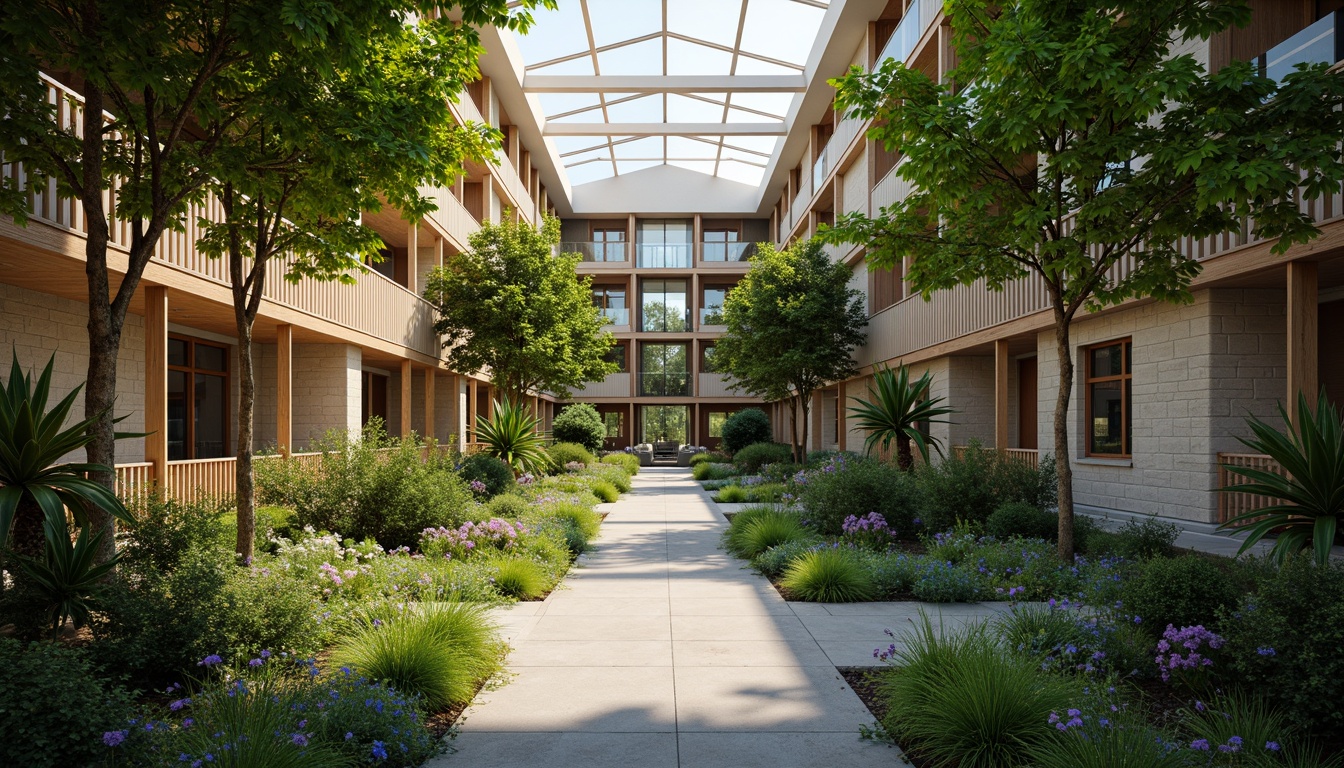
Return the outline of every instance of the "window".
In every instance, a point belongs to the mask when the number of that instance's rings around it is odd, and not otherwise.
[[[626,260],[626,230],[622,228],[594,228],[592,236],[593,260],[597,262],[622,262]]]
[[[625,285],[594,285],[592,289],[593,302],[600,310],[607,323],[614,325],[629,325],[629,311],[627,305]]]
[[[604,356],[604,361],[616,363],[619,367],[619,372],[624,372],[628,371],[627,362],[627,347],[625,343],[619,342],[612,346]]]
[[[687,344],[642,344],[640,348],[640,377],[639,395],[644,396],[686,396],[690,394],[687,360]]]
[[[1125,339],[1086,348],[1086,412],[1088,420],[1087,432],[1088,438],[1086,456],[1125,458],[1131,456],[1131,340]]]
[[[730,414],[726,412],[710,412],[708,415],[708,437],[716,439],[721,439],[724,424]]]
[[[168,451],[170,460],[219,458],[229,454],[229,352],[227,346],[184,337],[170,336],[167,347],[168,377]]]
[[[724,325],[723,308],[729,288],[724,286],[705,286],[702,291],[700,318],[700,325]]]
[[[700,370],[704,373],[721,373],[715,358],[716,347],[713,343],[702,346],[701,351],[701,363]]]
[[[743,249],[739,241],[739,234],[736,230],[716,229],[708,229],[703,232],[702,260],[718,262],[740,260]]]
[[[623,423],[624,419],[624,413],[619,411],[609,411],[602,414],[606,430],[605,435],[608,438],[616,438],[621,437],[624,433]]]
[[[641,283],[641,330],[651,332],[687,332],[690,328],[689,308],[687,301],[687,282],[683,280],[672,281],[658,280],[646,280]]]
[[[637,266],[641,268],[689,268],[691,264],[691,246],[693,231],[692,222],[685,220],[640,220],[638,224],[638,257]]]

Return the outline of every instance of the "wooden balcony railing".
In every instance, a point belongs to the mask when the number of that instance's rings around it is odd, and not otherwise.
[[[1010,460],[1022,463],[1034,468],[1039,467],[1040,452],[1036,449],[1009,448],[999,451]],[[952,454],[958,458],[963,458],[971,446],[957,445],[952,447]],[[1000,450],[989,447],[980,448],[987,451]]]
[[[1280,465],[1269,456],[1256,454],[1219,453],[1216,457],[1217,463],[1217,481],[1219,489],[1250,483],[1249,479],[1228,469],[1228,467],[1243,467],[1267,471],[1282,475],[1287,475]],[[1259,495],[1232,491],[1218,491],[1218,518],[1220,523],[1224,523],[1236,516],[1268,507],[1280,503],[1278,500]]]
[[[357,274],[355,284],[302,280],[295,284],[276,278],[268,280],[265,295],[270,301],[355,331],[435,357],[440,353],[438,337],[433,330],[434,308],[415,294],[375,272],[367,271]],[[198,220],[221,221],[223,212],[218,201],[209,196],[192,206],[182,218],[183,230],[164,232],[157,245],[152,261],[224,286],[229,285],[227,261],[209,257],[195,248],[202,231]],[[30,216],[33,220],[82,238],[87,235],[87,219],[78,200],[57,196],[54,180],[41,188],[31,188]],[[58,105],[58,118],[63,124],[77,126],[82,121],[80,96],[44,75],[49,100]],[[131,239],[131,222],[117,219],[111,222],[109,248],[127,252]],[[5,165],[3,172],[23,186],[27,178],[20,164]],[[117,208],[117,183],[103,193],[106,210],[113,211]],[[437,215],[451,218],[462,215],[442,201]],[[273,268],[273,276],[283,270]]]

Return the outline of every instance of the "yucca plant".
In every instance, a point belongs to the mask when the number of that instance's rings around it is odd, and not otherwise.
[[[64,456],[84,448],[91,440],[90,428],[100,415],[94,414],[64,429],[65,423],[83,385],[77,387],[49,409],[54,354],[36,380],[22,370],[15,353],[7,383],[0,382],[0,544],[12,541],[13,551],[36,558],[43,554],[44,520],[64,532],[67,509],[80,527],[88,523],[87,509],[95,508],[119,521],[130,523],[134,520],[119,499],[108,489],[86,478],[86,473],[111,471],[102,465],[87,463],[56,463]]]
[[[1269,456],[1287,472],[1286,477],[1264,469],[1224,465],[1227,470],[1247,478],[1252,482],[1224,487],[1222,491],[1261,495],[1283,502],[1235,516],[1220,527],[1243,530],[1247,535],[1240,549],[1239,555],[1271,533],[1279,532],[1269,556],[1280,565],[1289,555],[1311,548],[1316,564],[1327,565],[1336,536],[1339,517],[1344,510],[1344,430],[1339,413],[1322,390],[1313,411],[1304,393],[1298,393],[1296,425],[1281,403],[1278,409],[1285,425],[1282,432],[1254,417],[1246,420],[1254,435],[1251,439],[1239,438],[1251,451]]]
[[[48,619],[53,630],[58,629],[71,619],[76,629],[88,623],[91,607],[102,587],[104,579],[115,567],[119,554],[100,564],[96,559],[105,531],[99,531],[90,538],[88,525],[81,529],[76,541],[71,543],[64,519],[56,521],[44,518],[46,560],[19,556],[15,562],[48,605]]]
[[[524,472],[543,473],[549,466],[549,458],[545,450],[547,440],[541,430],[541,422],[523,404],[514,404],[508,397],[501,401],[494,401],[494,416],[478,425],[479,440],[486,445],[485,451],[509,464],[518,475]]]
[[[848,409],[857,427],[869,432],[865,442],[865,451],[870,453],[879,445],[884,452],[889,450],[892,442],[896,443],[898,468],[908,471],[913,465],[912,444],[917,446],[925,463],[929,461],[929,449],[931,445],[941,456],[941,449],[937,440],[927,436],[920,429],[921,423],[951,423],[943,417],[955,412],[952,408],[941,405],[946,398],[928,396],[933,379],[928,371],[914,383],[910,383],[908,367],[901,365],[896,371],[884,367],[874,374],[874,383],[869,388],[870,399],[850,398],[857,404]]]

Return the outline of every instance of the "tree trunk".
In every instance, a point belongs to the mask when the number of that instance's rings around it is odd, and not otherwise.
[[[256,387],[252,351],[252,336],[255,317],[240,308],[235,308],[240,368],[240,392],[237,427],[236,478],[236,498],[237,520],[236,552],[242,564],[251,564],[255,534],[255,493],[253,473],[253,458],[255,394]]]
[[[790,436],[791,444],[796,460],[796,455],[798,440],[798,427],[799,429],[798,409],[799,401],[795,398],[791,398],[789,402],[791,418],[790,431]]]
[[[799,399],[802,412],[801,439],[794,447],[794,459],[797,464],[806,464],[806,456],[809,437],[811,393],[805,393],[799,392]]]
[[[85,244],[86,276],[88,291],[88,331],[89,351],[84,403],[86,418],[97,417],[90,429],[92,439],[86,448],[87,462],[106,466],[108,470],[89,473],[90,479],[115,492],[115,428],[112,408],[115,402],[117,386],[117,365],[124,315],[119,317],[112,307],[110,282],[107,267],[108,225],[102,197],[103,155],[102,138],[104,98],[102,92],[91,81],[85,85],[84,134],[80,158],[83,168],[81,199],[87,219],[87,235]],[[96,560],[103,563],[113,555],[115,548],[111,517],[97,507],[91,506],[86,510],[92,532],[105,531]]]
[[[911,438],[907,435],[901,433],[896,436],[897,450],[897,466],[900,471],[908,472],[912,470],[913,466],[913,458]]]
[[[1054,420],[1054,446],[1058,487],[1058,554],[1067,564],[1073,561],[1075,548],[1074,543],[1072,476],[1068,430],[1068,412],[1074,378],[1074,368],[1070,341],[1068,320],[1056,302],[1055,316],[1057,352],[1059,360],[1059,382]]]

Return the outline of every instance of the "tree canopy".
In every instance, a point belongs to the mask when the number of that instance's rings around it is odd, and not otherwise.
[[[851,352],[866,341],[867,314],[862,293],[849,287],[851,272],[845,264],[831,262],[818,240],[809,240],[781,250],[762,242],[744,279],[727,294],[722,313],[726,330],[715,345],[715,366],[732,378],[730,386],[769,401],[788,400],[794,416],[792,428],[795,457],[800,460],[806,453],[812,392],[829,382],[846,379],[858,371]]]
[[[914,191],[870,217],[857,212],[840,217],[826,239],[866,244],[872,265],[889,268],[909,259],[908,281],[922,295],[983,279],[992,291],[1027,275],[1044,283],[1053,312],[1061,369],[1053,445],[1059,463],[1060,554],[1072,557],[1072,502],[1067,413],[1074,375],[1068,329],[1077,314],[1140,297],[1186,302],[1199,265],[1179,242],[1240,229],[1247,221],[1257,238],[1278,238],[1277,253],[1318,234],[1299,201],[1338,189],[1344,174],[1339,139],[1344,129],[1344,81],[1324,65],[1304,67],[1275,82],[1242,60],[1209,74],[1186,43],[1247,22],[1251,13],[1243,0],[949,0],[945,6],[952,27],[955,66],[939,79],[890,59],[869,74],[856,69],[837,81],[837,107],[875,122],[868,135],[902,156],[896,172]]]
[[[618,366],[604,359],[615,340],[611,333],[603,331],[604,321],[591,296],[591,279],[577,276],[580,254],[555,253],[560,231],[558,220],[547,216],[541,227],[511,221],[511,213],[499,224],[486,223],[470,239],[471,250],[450,257],[430,275],[424,297],[435,305],[438,315],[436,330],[445,338],[445,356],[453,369],[465,372],[489,371],[494,383],[517,400],[527,391],[548,391],[566,399],[571,389],[615,372]]]

